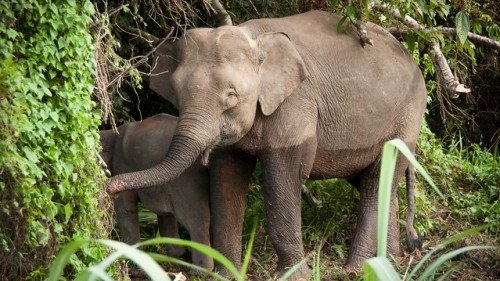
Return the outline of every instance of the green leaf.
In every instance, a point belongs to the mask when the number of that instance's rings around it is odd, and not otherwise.
[[[357,12],[355,7],[353,6],[348,6],[346,10],[346,13],[349,18],[352,22],[356,22],[356,12]]]
[[[470,22],[468,14],[462,11],[461,11],[457,13],[455,20],[456,29],[457,33],[457,36],[461,45],[463,45],[467,39],[467,36],[470,29]]]
[[[143,246],[150,245],[165,244],[182,246],[186,246],[196,250],[199,252],[212,257],[215,261],[219,263],[228,269],[235,279],[239,280],[243,280],[240,273],[234,265],[224,256],[216,250],[206,245],[192,241],[179,239],[175,238],[159,237],[158,238],[150,239],[146,241],[140,243],[139,245]]]
[[[424,264],[431,258],[434,253],[443,249],[447,246],[468,236],[472,235],[481,231],[487,228],[489,226],[487,225],[482,225],[459,233],[453,236],[436,246],[435,248],[425,255],[413,269],[407,277],[407,280],[411,280],[411,279]]]
[[[284,281],[291,277],[293,273],[299,269],[307,262],[308,258],[303,258],[300,262],[292,267],[286,271],[284,275],[277,280],[279,281]]]
[[[490,246],[466,246],[468,247],[463,247],[453,251],[440,256],[438,259],[428,266],[422,275],[416,280],[421,281],[427,280],[427,278],[431,277],[442,264],[458,255],[459,255],[468,251],[477,250],[489,250],[496,249],[496,247]]]
[[[254,221],[251,233],[250,232],[250,237],[249,241],[247,245],[247,249],[245,254],[244,259],[241,270],[241,273],[242,281],[244,280],[250,263],[251,255],[257,227],[257,218],[255,218]]]
[[[131,246],[122,242],[110,240],[97,240],[101,243],[109,247],[114,249],[122,254],[127,258],[132,261],[142,269],[153,281],[158,280],[170,280],[168,274],[163,270],[161,266],[152,259],[149,255],[133,246]],[[103,270],[108,266],[101,266],[102,263],[97,266]],[[96,272],[100,272],[98,268]]]
[[[377,256],[382,257],[386,257],[387,245],[388,221],[389,221],[390,204],[392,185],[397,158],[398,153],[395,145],[390,142],[386,142],[384,145],[382,154],[380,178],[379,180],[378,201],[377,236]]]
[[[412,54],[414,51],[416,46],[417,38],[418,38],[416,34],[412,32],[409,32],[406,38],[406,42],[408,45],[408,49]]]
[[[72,207],[70,203],[69,203],[64,206],[65,218],[65,223],[67,223],[68,222],[70,218],[73,213],[73,211]]]
[[[365,261],[363,267],[364,273],[363,277],[365,281],[377,281],[381,280],[388,281],[400,281],[401,279],[397,272],[395,270],[391,263],[384,257],[375,257]]]
[[[415,168],[424,178],[434,189],[443,200],[445,200],[444,196],[435,184],[427,172],[415,158],[412,152],[411,152],[403,141],[399,139],[394,139],[388,142],[392,143],[391,144],[398,148],[400,152],[404,155]]]
[[[68,263],[70,261],[70,257],[85,244],[89,242],[88,240],[84,239],[76,239],[65,246],[58,254],[55,259],[51,264],[49,268],[49,274],[48,281],[58,281],[60,276],[61,277],[65,267]]]
[[[155,261],[162,262],[177,264],[185,267],[193,269],[199,272],[203,272],[203,273],[216,279],[217,280],[225,281],[229,281],[230,279],[225,278],[219,275],[215,272],[211,271],[207,269],[176,258],[174,258],[164,255],[156,253],[150,252],[148,252],[148,256],[149,254]]]
[[[343,16],[339,22],[338,23],[336,29],[337,33],[341,33],[342,31],[343,25],[345,21],[347,18],[347,16]]]
[[[329,8],[329,12],[332,13],[333,13],[336,6],[337,6],[338,0],[331,0],[330,3]]]
[[[22,149],[26,157],[32,164],[40,162],[37,156],[30,148],[25,146]]]

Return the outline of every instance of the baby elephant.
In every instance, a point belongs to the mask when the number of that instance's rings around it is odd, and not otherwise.
[[[210,222],[209,195],[209,177],[207,169],[201,165],[201,161],[196,161],[193,165],[176,179],[167,184],[146,189],[123,191],[115,197],[114,202],[117,219],[123,240],[131,245],[140,241],[140,232],[138,218],[138,201],[142,202],[146,208],[157,214],[160,235],[166,237],[178,237],[177,219],[187,230],[192,240],[210,246],[209,226]],[[119,135],[111,130],[100,131],[100,136],[103,149],[101,156],[113,176],[120,174],[147,169],[159,163],[166,155],[177,125],[177,117],[166,114],[159,114],[142,121],[129,123],[118,127]],[[213,259],[194,250],[192,250],[192,263],[201,267],[212,270],[213,266]],[[178,257],[184,254],[185,248],[171,246],[166,248],[170,255]]]

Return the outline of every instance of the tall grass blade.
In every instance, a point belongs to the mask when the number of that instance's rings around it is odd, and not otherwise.
[[[449,280],[448,277],[451,273],[455,272],[460,266],[461,265],[456,265],[452,267],[448,270],[435,281],[445,281]]]
[[[408,160],[415,168],[434,189],[443,200],[445,200],[444,196],[435,184],[427,172],[415,158],[412,152],[411,152],[403,141],[399,139],[394,139],[388,142],[390,143],[394,146],[398,148],[398,149]]]
[[[489,226],[487,225],[483,225],[481,226],[475,227],[459,233],[449,238],[435,247],[435,248],[425,255],[413,269],[408,276],[406,280],[412,280],[412,278],[423,265],[431,258],[434,253],[445,248],[447,246],[468,236],[472,235],[481,231],[487,228]]]
[[[315,254],[314,265],[314,281],[321,281],[320,270],[320,256],[321,252],[318,246],[318,250],[316,256]]]
[[[137,245],[133,246],[128,245],[122,242],[110,240],[97,240],[101,243],[109,247],[114,249],[122,254],[137,265],[149,276],[151,280],[155,281],[166,280],[170,281],[171,280],[167,273],[163,270],[161,266],[156,262],[146,253],[137,249]],[[102,266],[102,264],[96,265],[104,271],[106,267]]]
[[[251,255],[257,227],[257,218],[255,218],[254,221],[246,251],[243,262],[241,272],[241,279],[237,279],[243,281],[245,277],[250,263]]]
[[[423,273],[417,280],[420,281],[426,280],[436,272],[437,268],[447,261],[455,257],[456,256],[468,251],[477,250],[495,249],[497,247],[489,246],[466,246],[468,247],[463,247],[453,251],[440,256],[438,259],[429,265]]]
[[[79,238],[72,241],[65,246],[63,248],[57,255],[55,260],[51,264],[49,268],[49,274],[48,281],[58,281],[60,276],[62,276],[64,269],[70,260],[71,256],[77,252],[84,244],[89,243],[89,240]]]
[[[90,274],[89,279],[79,279],[83,281],[88,280],[98,280],[109,281],[113,281],[113,278],[110,277],[105,270],[105,269],[99,266],[90,266],[86,271]],[[79,278],[83,278],[83,275],[82,277]]]
[[[364,272],[363,279],[366,281],[377,281],[381,280],[386,281],[401,281],[400,277],[386,257],[377,257],[366,260],[363,266]]]
[[[190,268],[211,277],[215,280],[226,281],[230,281],[230,279],[228,279],[218,274],[217,273],[207,269],[190,263],[179,259],[160,254],[151,252],[147,252],[155,261],[160,262],[164,262],[176,264]]]
[[[192,241],[179,239],[176,238],[158,237],[140,243],[141,246],[151,245],[164,244],[183,246],[189,247],[198,251],[206,255],[210,256],[217,262],[224,266],[232,275],[235,279],[240,280],[242,278],[240,273],[234,265],[224,256],[216,250],[206,245]]]
[[[306,257],[303,259],[298,263],[289,269],[288,269],[286,273],[277,280],[279,281],[283,281],[287,280],[291,277],[293,273],[303,266],[307,261],[307,257]]]
[[[383,148],[381,164],[381,169],[378,194],[378,207],[377,230],[377,257],[386,257],[387,247],[387,237],[388,229],[389,213],[392,185],[397,157],[397,151],[394,145],[389,142],[386,142]]]

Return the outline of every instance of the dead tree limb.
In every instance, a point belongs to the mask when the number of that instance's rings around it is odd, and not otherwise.
[[[217,16],[217,21],[219,26],[226,25],[233,25],[232,20],[230,16],[227,12],[224,7],[220,2],[219,0],[212,0],[210,5],[215,12]]]
[[[373,41],[369,36],[368,38],[368,33],[366,27],[366,20],[362,12],[359,12],[356,20],[350,22],[356,27],[359,36],[362,47],[364,47],[368,44],[373,46]]]
[[[467,38],[470,41],[489,48],[500,50],[500,42],[471,32],[469,32]],[[444,27],[434,27],[436,28],[423,29],[422,32],[430,33],[434,32],[438,32],[445,35],[453,35],[453,36],[457,34],[456,28]],[[412,31],[414,29],[406,28],[389,28],[388,31],[396,37],[403,37],[403,38],[407,36],[408,32]]]
[[[433,63],[436,68],[436,72],[441,85],[443,85],[450,97],[457,98],[462,93],[470,93],[471,90],[459,82],[454,76],[447,61],[440,48],[439,41],[434,37],[430,42],[430,50]],[[371,8],[378,11],[388,13],[411,29],[416,30],[426,30],[427,28],[419,23],[414,19],[407,15],[403,17],[400,13],[398,9],[393,8],[388,5],[380,3],[373,2],[369,4]]]

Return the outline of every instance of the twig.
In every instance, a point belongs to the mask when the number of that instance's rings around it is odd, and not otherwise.
[[[217,19],[218,23],[220,26],[225,25],[233,25],[232,20],[230,16],[227,12],[224,7],[220,2],[219,0],[212,0],[210,5],[217,15]]]
[[[316,198],[309,190],[306,185],[302,184],[302,186],[301,188],[303,196],[307,199],[307,201],[309,204],[317,209],[320,209],[322,206],[322,201]]]
[[[156,52],[157,49],[166,42],[166,40],[170,38],[174,31],[174,29],[171,29],[170,33],[165,37],[147,54],[143,56],[142,57],[139,61],[130,66],[124,71],[115,76],[108,85],[112,85],[121,78],[130,72],[130,70],[136,68],[146,62],[149,56]]]
[[[457,98],[462,93],[470,93],[471,90],[459,82],[454,76],[441,50],[438,39],[433,38],[430,42],[430,51],[432,60],[437,70],[438,80],[443,81],[444,87],[452,98]],[[398,10],[385,4],[371,2],[370,5],[371,8],[382,12],[387,12],[410,28],[416,30],[425,30],[426,28],[420,24],[414,19],[407,15],[406,14],[403,18]]]
[[[358,32],[360,39],[361,46],[364,47],[368,44],[373,46],[373,41],[369,36],[368,38],[368,33],[366,27],[366,21],[362,12],[359,12],[356,20],[351,20],[351,22],[356,28]]]

